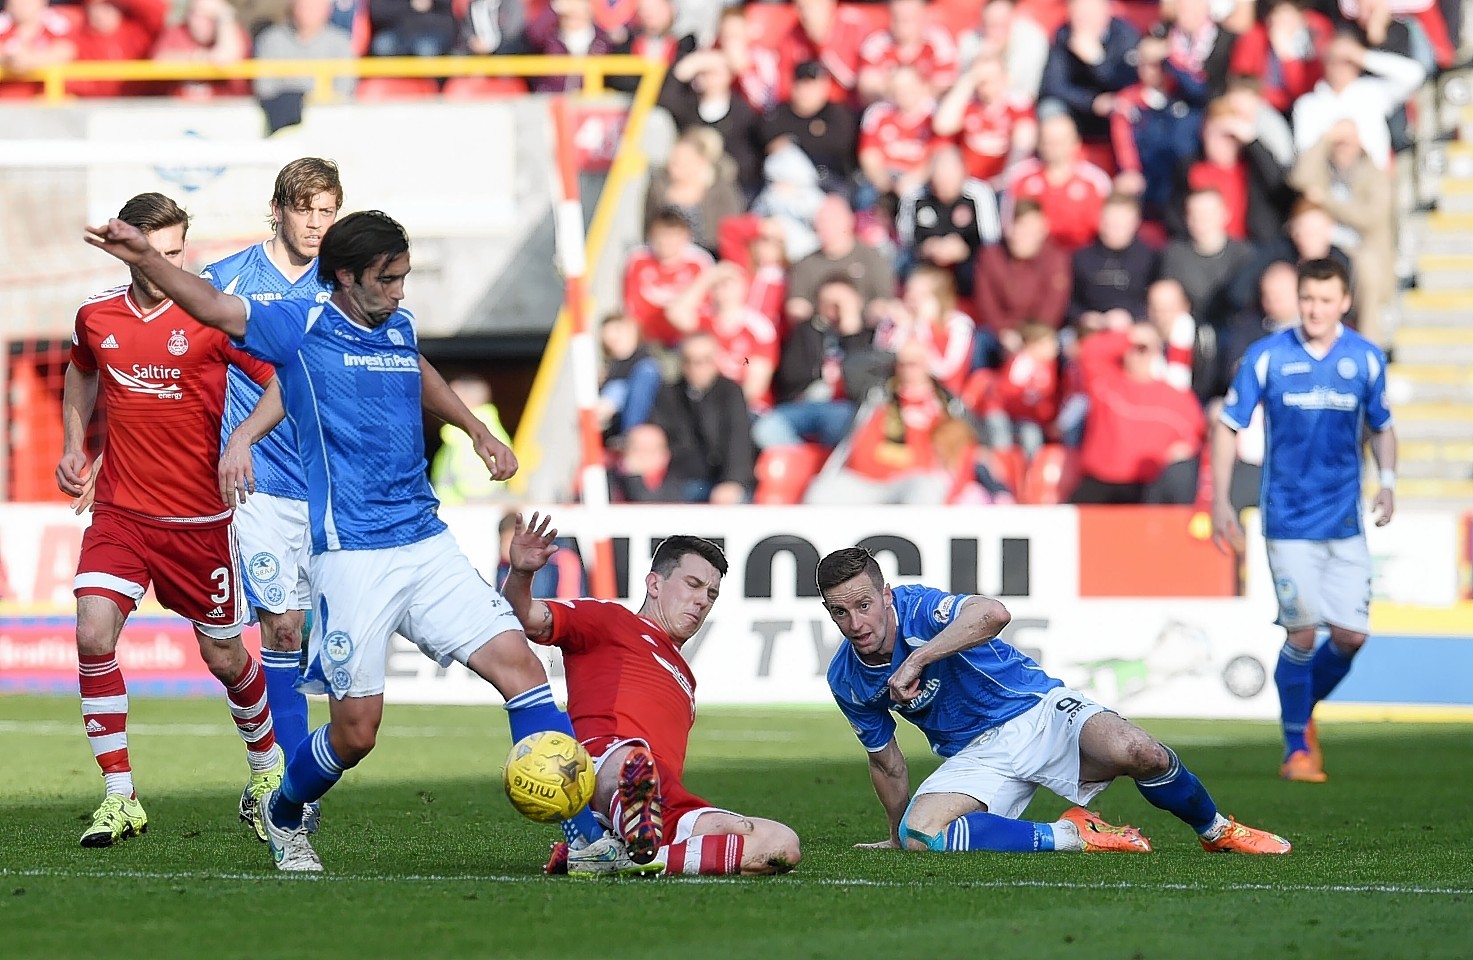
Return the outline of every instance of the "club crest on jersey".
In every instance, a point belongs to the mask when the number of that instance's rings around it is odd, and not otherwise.
[[[1337,371],[1340,376],[1345,379],[1351,379],[1355,377],[1358,371],[1357,366],[1354,360],[1348,357],[1342,357],[1337,363]]]
[[[323,650],[329,661],[335,664],[342,664],[347,662],[352,656],[354,645],[349,635],[342,631],[333,631],[325,636]]]
[[[248,565],[248,570],[252,578],[260,583],[266,583],[275,579],[279,571],[279,561],[274,555],[267,552],[262,552],[253,556]]]
[[[404,346],[404,339],[401,333],[396,329],[388,329],[387,335],[390,342],[396,346]]]
[[[166,345],[168,352],[172,355],[177,357],[182,356],[189,350],[189,342],[183,329],[172,331]]]
[[[315,296],[315,302],[318,304],[323,304],[327,303],[331,296],[329,291],[324,290],[318,292]]]
[[[948,595],[941,600],[933,614],[934,621],[939,624],[945,624],[950,621],[957,598],[955,595]]]
[[[331,686],[334,691],[340,691],[339,695],[345,694],[352,682],[351,674],[346,669],[338,668],[333,671],[329,679]]]
[[[273,606],[281,605],[285,600],[285,591],[280,585],[272,584],[266,588],[265,595],[266,602]]]

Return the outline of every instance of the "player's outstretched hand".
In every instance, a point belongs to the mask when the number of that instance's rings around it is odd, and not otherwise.
[[[1375,515],[1375,525],[1379,527],[1385,526],[1391,521],[1395,507],[1393,490],[1386,488],[1381,488],[1374,499],[1372,508]]]
[[[151,247],[145,234],[136,227],[114,217],[101,227],[86,227],[87,235],[83,238],[90,244],[129,264],[140,263],[151,251]]]
[[[59,462],[55,473],[59,489],[68,496],[77,497],[82,496],[84,484],[88,474],[88,462],[84,452],[76,451],[63,454]]]
[[[854,849],[895,850],[901,849],[899,844],[893,837],[880,842],[868,843],[857,843],[853,845]]]
[[[511,448],[497,439],[488,430],[475,440],[475,450],[490,471],[491,479],[498,481],[508,480],[516,474],[519,466],[517,459]]]
[[[916,698],[920,693],[921,666],[914,663],[911,658],[907,657],[891,676],[888,682],[891,698],[898,703],[906,703]]]
[[[1229,548],[1234,552],[1242,555],[1246,546],[1245,536],[1236,512],[1229,502],[1214,502],[1212,513],[1213,521],[1213,542],[1221,552],[1227,553]]]
[[[529,575],[543,568],[558,548],[554,542],[558,531],[550,526],[551,517],[534,512],[530,520],[525,522],[520,511],[516,516],[513,536],[509,546],[508,557],[512,570]]]
[[[218,474],[219,487],[222,500],[227,507],[235,508],[243,504],[249,495],[255,493],[251,445],[244,441],[237,442],[236,434],[232,433],[219,459]]]

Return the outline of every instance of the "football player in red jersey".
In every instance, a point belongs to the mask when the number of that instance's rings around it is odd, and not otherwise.
[[[595,759],[597,783],[592,807],[601,820],[611,825],[634,865],[660,863],[668,874],[775,874],[792,869],[801,860],[799,838],[787,825],[722,809],[690,793],[682,784],[685,757],[695,713],[695,678],[680,647],[701,629],[718,595],[728,562],[717,545],[689,535],[667,537],[655,551],[645,582],[647,594],[637,614],[612,601],[589,599],[544,602],[531,596],[532,577],[557,550],[551,519],[534,513],[529,524],[518,515],[509,553],[511,570],[501,590],[534,642],[559,647],[563,654],[568,686],[568,711],[578,736]],[[558,842],[548,865],[548,873],[619,873],[621,868],[607,860],[581,862],[578,851]]]
[[[274,737],[263,672],[241,643],[241,592],[230,508],[222,501],[216,479],[227,367],[233,363],[264,387],[274,385],[274,368],[233,348],[225,334],[201,325],[135,270],[130,285],[95,294],[78,309],[63,399],[64,451],[56,472],[60,489],[71,496],[96,496],[92,523],[84,534],[75,583],[80,690],[84,727],[105,781],[105,798],[80,842],[85,847],[104,847],[146,831],[147,819],[134,790],[126,736],[128,699],[115,653],[122,626],[152,583],[159,602],[192,622],[204,663],[226,688],[232,714],[246,747],[251,773],[245,794],[258,798],[282,779],[284,761]],[[176,265],[182,262],[189,217],[169,197],[147,192],[125,203],[118,217],[144,232],[151,246]],[[88,460],[83,440],[101,390],[108,413],[104,457],[92,492],[87,491]]]

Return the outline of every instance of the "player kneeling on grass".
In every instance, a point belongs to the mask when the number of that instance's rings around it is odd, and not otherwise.
[[[532,598],[531,580],[557,550],[549,519],[533,514],[529,525],[518,515],[509,553],[511,569],[502,591],[534,642],[558,647],[563,653],[568,689],[568,709],[577,735],[595,759],[597,780],[592,809],[615,833],[582,848],[556,843],[546,872],[579,876],[654,873],[759,875],[786,872],[798,864],[801,854],[798,837],[787,825],[722,809],[688,792],[681,782],[690,732],[695,716],[695,679],[680,647],[701,629],[717,598],[728,561],[715,543],[691,536],[670,536],[657,547],[645,580],[647,595],[637,615],[615,602],[587,599],[546,602]]]
[[[1191,825],[1207,852],[1287,854],[1289,841],[1223,817],[1203,785],[1168,748],[1125,719],[1044,673],[1036,663],[997,637],[1011,617],[1001,603],[985,597],[952,594],[922,586],[888,587],[873,555],[859,547],[831,552],[818,566],[817,581],[825,607],[846,639],[831,663],[827,676],[833,696],[868,752],[871,780],[890,820],[890,839],[860,846],[917,850],[1020,852],[1151,852],[1150,841],[1132,826],[1114,827],[1078,805],[1054,824],[1018,820],[1040,784],[1077,804],[1087,804],[1117,777],[1130,776],[1147,801]],[[907,765],[896,740],[893,710],[922,730],[943,762],[910,798]]]

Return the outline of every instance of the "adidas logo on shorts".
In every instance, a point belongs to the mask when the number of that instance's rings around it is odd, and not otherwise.
[[[100,344],[100,348],[105,349],[120,349],[120,345],[113,334],[109,334]]]
[[[221,606],[217,605],[205,615],[206,618],[215,619],[223,618],[226,615]]]

